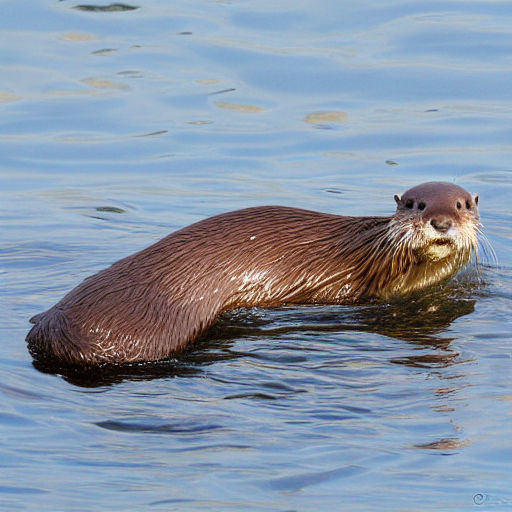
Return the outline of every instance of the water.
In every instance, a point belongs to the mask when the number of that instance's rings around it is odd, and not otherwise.
[[[209,1],[129,3],[137,9],[97,10],[75,1],[7,1],[2,2],[0,61],[0,309],[1,313],[0,508],[7,511],[228,510],[280,511],[339,510],[510,510],[512,506],[510,423],[512,416],[511,363],[511,231],[512,19],[507,2],[267,2]],[[24,342],[30,316],[49,307],[86,276],[178,228],[213,214],[249,205],[283,204],[345,214],[381,215],[393,211],[393,194],[432,178],[453,181],[480,195],[482,220],[500,262],[483,267],[482,282],[469,275],[414,300],[384,306],[350,307],[302,307],[238,312],[223,319],[212,335],[174,363],[123,369],[114,374],[49,374],[34,368]]]

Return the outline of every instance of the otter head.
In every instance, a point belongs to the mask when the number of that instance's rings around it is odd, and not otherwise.
[[[395,218],[403,229],[411,249],[422,259],[437,262],[452,259],[459,261],[459,266],[468,261],[477,244],[477,234],[479,226],[478,201],[478,196],[469,194],[466,190],[452,183],[440,182],[429,182],[414,187],[406,191],[401,197],[395,196],[397,207]]]

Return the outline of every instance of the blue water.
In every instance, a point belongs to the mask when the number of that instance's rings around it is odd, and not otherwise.
[[[84,1],[3,1],[0,10],[0,396],[0,509],[8,511],[173,510],[258,511],[511,510],[512,330],[512,211],[512,16],[508,2],[257,1],[130,2],[131,10],[93,9]],[[393,212],[393,195],[425,180],[451,180],[480,195],[481,216],[499,264],[488,258],[479,279],[469,274],[416,300],[385,306],[351,307],[308,307],[243,311],[227,316],[205,341],[174,362],[98,375],[52,375],[34,367],[24,341],[31,316],[49,307],[86,276],[184,226],[209,215],[250,205],[284,204],[342,214],[383,215]]]

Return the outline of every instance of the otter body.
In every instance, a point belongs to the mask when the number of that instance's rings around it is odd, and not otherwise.
[[[386,299],[428,286],[453,274],[468,262],[477,244],[478,219],[477,200],[460,187],[449,183],[431,182],[410,189],[400,198],[396,195],[397,211],[390,217],[346,217],[280,206],[257,207],[227,213],[206,219],[173,233],[147,248],[115,263],[110,267],[86,279],[54,306],[30,320],[35,324],[27,336],[30,352],[37,358],[51,359],[67,365],[88,365],[158,360],[180,352],[207,330],[221,312],[241,307],[321,303],[330,304],[353,303],[373,298]]]

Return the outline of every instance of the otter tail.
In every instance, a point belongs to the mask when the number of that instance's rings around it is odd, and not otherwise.
[[[28,349],[31,355],[36,359],[40,361],[53,362],[62,362],[68,364],[77,364],[76,358],[72,355],[82,353],[81,347],[77,347],[78,344],[76,340],[80,340],[80,336],[76,327],[68,318],[63,310],[57,307],[53,307],[47,311],[34,316],[30,320],[34,325],[27,335],[26,340],[28,344]]]

